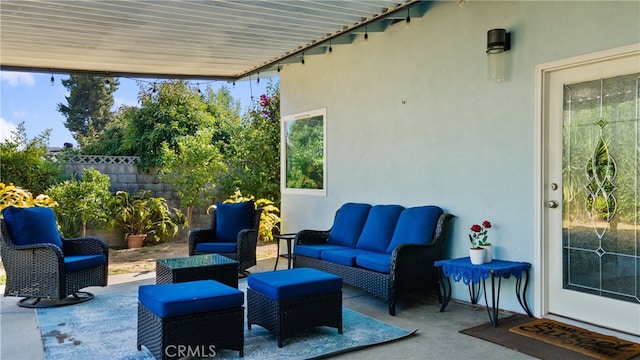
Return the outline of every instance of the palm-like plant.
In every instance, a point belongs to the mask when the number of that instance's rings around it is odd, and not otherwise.
[[[178,209],[170,207],[165,199],[161,197],[152,197],[149,190],[141,190],[131,195],[125,191],[118,191],[115,196],[115,200],[112,206],[114,222],[119,226],[124,229],[127,235],[153,235],[159,238],[176,235],[180,225],[186,225],[186,219],[182,212]]]

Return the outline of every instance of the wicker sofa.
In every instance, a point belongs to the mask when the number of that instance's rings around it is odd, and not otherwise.
[[[389,314],[395,315],[396,299],[405,296],[435,291],[440,299],[439,277],[433,262],[444,258],[445,247],[453,215],[444,213],[442,209],[436,206],[425,206],[406,208],[399,205],[372,205],[359,203],[346,203],[337,212],[331,229],[326,231],[312,230],[302,230],[296,234],[294,249],[294,267],[306,267],[318,269],[342,277],[343,282],[361,289],[388,302]]]

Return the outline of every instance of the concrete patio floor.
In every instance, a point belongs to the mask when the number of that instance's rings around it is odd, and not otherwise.
[[[513,360],[534,358],[529,356],[458,332],[461,330],[489,322],[486,309],[452,301],[443,314],[439,312],[440,305],[435,296],[409,298],[405,300],[400,300],[397,307],[397,317],[389,316],[386,303],[354,288],[345,285],[343,290],[344,306],[361,313],[408,330],[420,329],[416,335],[400,341],[347,353],[333,358],[340,359],[364,359],[368,360],[383,359],[503,359]],[[0,336],[0,358],[16,360],[37,360],[44,359],[44,351],[35,310],[18,307],[16,303],[20,299],[13,297],[2,297],[1,303]],[[143,274],[127,274],[111,276],[107,287],[95,287],[84,289],[97,296],[112,292],[120,292],[146,284],[155,284],[155,272]],[[258,266],[250,269],[251,272],[273,271],[274,259],[260,260]],[[286,259],[280,259],[278,269],[286,269]],[[500,317],[509,316],[511,313],[502,313]],[[109,354],[104,354],[105,359],[109,358]]]

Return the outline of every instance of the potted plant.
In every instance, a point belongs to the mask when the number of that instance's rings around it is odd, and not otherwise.
[[[477,262],[480,261],[479,264],[488,263],[492,261],[492,253],[493,253],[491,244],[487,241],[488,237],[488,229],[492,227],[492,225],[487,219],[481,225],[475,224],[470,228],[471,232],[469,236],[472,246],[470,250],[470,256],[473,264],[478,264]],[[474,263],[474,257],[476,258],[475,261]]]
[[[158,240],[167,236],[174,236],[177,234],[179,225],[186,225],[186,219],[180,210],[169,206],[164,198],[160,197],[152,197],[149,190],[141,190],[131,195],[125,191],[118,191],[114,198],[114,202],[112,206],[113,212],[113,220],[117,226],[119,226],[125,230],[126,237],[129,248],[142,247],[143,243],[147,236],[152,235]]]

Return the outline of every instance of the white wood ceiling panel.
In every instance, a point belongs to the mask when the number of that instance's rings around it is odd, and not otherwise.
[[[62,72],[83,72],[119,75],[154,76],[235,80],[259,71],[266,71],[281,63],[291,62],[290,56],[299,56],[302,51],[310,51],[330,39],[338,38],[374,21],[382,21],[388,15],[425,2],[405,0],[395,1],[267,0],[263,1],[199,0],[146,1],[134,0],[77,0],[55,1],[31,0],[0,0],[0,63],[2,69]]]

